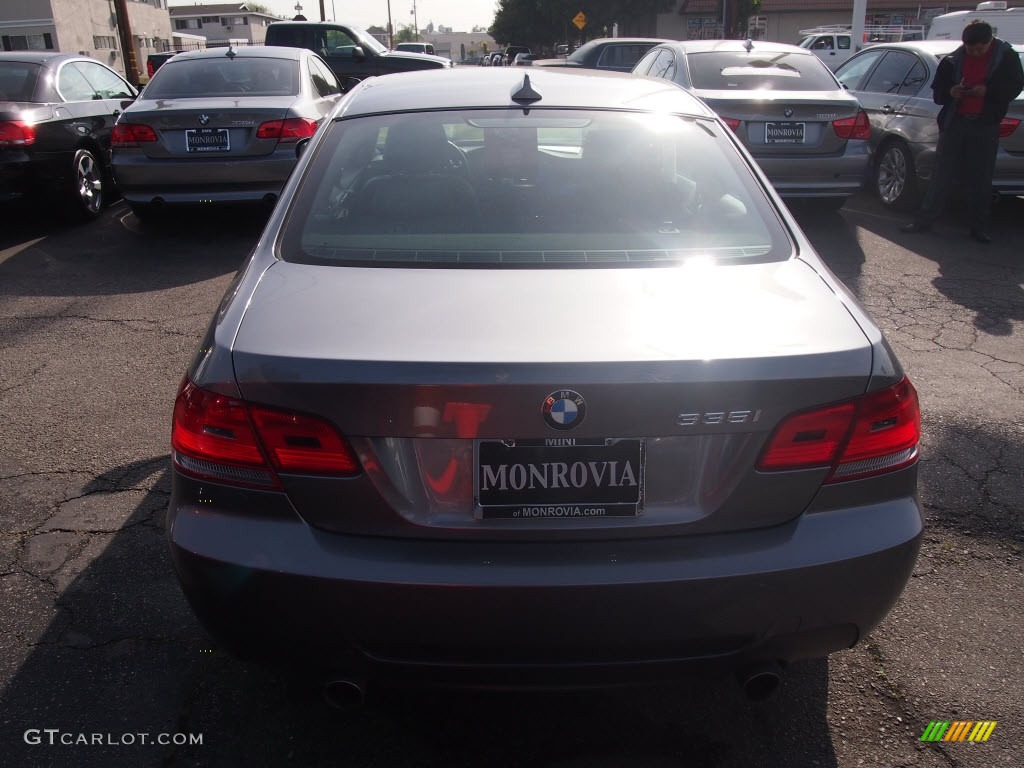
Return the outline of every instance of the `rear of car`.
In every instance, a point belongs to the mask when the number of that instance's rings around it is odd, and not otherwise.
[[[916,395],[875,326],[819,261],[728,128],[688,94],[640,79],[531,72],[528,86],[515,70],[463,70],[453,79],[424,73],[357,88],[303,157],[258,247],[231,287],[178,395],[173,418],[174,478],[168,525],[173,559],[194,611],[222,644],[245,656],[339,670],[354,679],[400,675],[468,685],[561,685],[655,677],[697,665],[737,666],[818,656],[855,644],[886,614],[910,575],[922,532],[915,483],[919,419]]]
[[[667,55],[673,55],[679,60],[644,74],[666,77],[693,91],[721,116],[756,159],[778,192],[788,198],[815,198],[837,206],[862,186],[870,155],[870,122],[855,97],[846,92],[818,59],[802,49],[789,45],[714,41],[663,46]]]
[[[135,212],[143,216],[160,207],[177,204],[264,201],[273,203],[295,164],[297,143],[312,136],[324,115],[330,111],[340,94],[336,81],[323,64],[304,63],[302,51],[252,47],[239,52],[182,54],[162,67],[137,102],[124,112],[114,129],[112,167],[120,190]]]
[[[19,199],[31,189],[33,181],[32,163],[37,137],[36,127],[40,117],[47,118],[52,117],[52,109],[38,102],[37,91],[48,72],[41,64],[30,61],[5,60],[0,57],[0,201]]]

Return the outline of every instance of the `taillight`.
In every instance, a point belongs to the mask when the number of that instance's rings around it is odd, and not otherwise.
[[[157,142],[158,138],[156,133],[149,125],[126,123],[119,123],[114,126],[111,137],[111,146],[120,148],[137,147],[139,143]]]
[[[1021,121],[1017,119],[1004,117],[1000,122],[999,127],[999,134],[1000,138],[1006,138],[1013,134],[1019,125]]]
[[[921,418],[917,393],[909,379],[905,378],[895,385],[853,400],[795,414],[784,420],[776,429],[763,452],[757,467],[759,471],[780,471],[828,467],[832,468],[825,482],[837,482],[889,472],[911,465],[917,460]]]
[[[154,66],[152,61],[147,61],[147,74],[149,78],[153,77],[155,70]]]
[[[307,118],[289,118],[289,119],[264,122],[258,126],[256,136],[261,139],[267,139],[276,138],[281,143],[297,142],[301,139],[312,137],[315,133],[317,128],[317,122]]]
[[[280,489],[276,472],[339,476],[351,476],[360,473],[360,465],[349,445],[329,423],[313,417],[250,405],[242,400],[202,389],[186,379],[179,392],[174,409],[172,433],[175,464],[187,474],[226,483]]]
[[[871,135],[871,130],[870,121],[866,112],[861,111],[853,118],[846,118],[833,121],[832,125],[835,132],[842,139],[869,140]]]
[[[36,134],[35,125],[24,121],[0,121],[0,146],[28,146],[34,144],[36,139]]]
[[[735,132],[738,131],[741,122],[739,119],[731,118],[722,118],[728,127]]]

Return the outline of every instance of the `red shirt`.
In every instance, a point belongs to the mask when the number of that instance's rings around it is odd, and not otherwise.
[[[982,57],[969,56],[965,54],[962,71],[963,79],[963,85],[968,88],[978,85],[984,85],[988,70],[989,63],[992,53],[993,47],[991,44],[986,54]],[[983,97],[965,95],[960,98],[957,110],[958,114],[965,115],[980,115],[983,110]]]

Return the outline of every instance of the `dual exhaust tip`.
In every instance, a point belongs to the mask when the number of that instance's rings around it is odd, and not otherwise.
[[[737,679],[746,698],[753,702],[764,702],[775,694],[781,684],[782,672],[781,667],[776,662],[765,662],[747,667],[738,674]],[[364,682],[343,678],[328,681],[324,684],[322,693],[325,702],[332,708],[345,713],[353,713],[362,709],[366,700],[366,686]]]

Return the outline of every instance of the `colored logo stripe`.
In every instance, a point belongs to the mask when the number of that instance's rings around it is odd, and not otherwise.
[[[931,721],[920,738],[924,742],[961,742],[965,741],[983,742],[989,739],[998,721]]]

